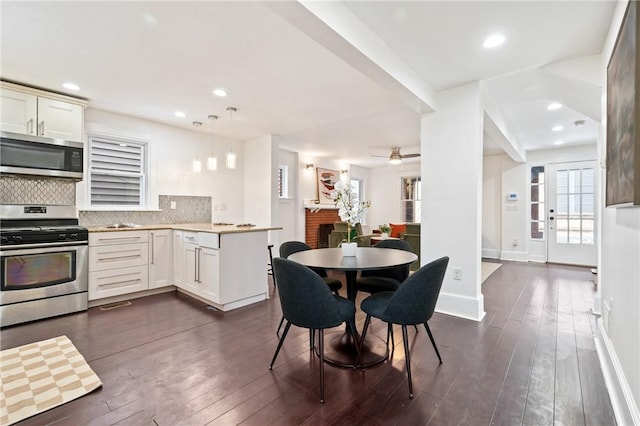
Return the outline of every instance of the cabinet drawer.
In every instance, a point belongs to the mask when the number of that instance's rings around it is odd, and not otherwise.
[[[200,232],[198,235],[198,242],[201,247],[206,247],[214,249],[219,249],[220,245],[219,244],[219,234],[214,233],[210,233]]]
[[[105,271],[89,272],[89,290],[88,299],[92,300],[131,293],[148,289],[148,270],[146,266],[139,266],[137,267],[123,268]]]
[[[187,243],[198,244],[198,233],[196,232],[190,232],[184,231],[183,234],[183,242]]]
[[[116,231],[112,232],[105,232],[89,233],[89,245],[92,246],[137,243],[144,243],[148,242],[148,231]]]
[[[139,243],[137,244],[124,244],[104,246],[89,247],[89,272],[137,266],[147,266],[148,260],[148,243]]]

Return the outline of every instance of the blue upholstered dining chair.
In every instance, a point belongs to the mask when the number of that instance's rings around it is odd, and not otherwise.
[[[405,359],[409,389],[409,397],[413,398],[413,391],[410,364],[410,354],[408,342],[407,325],[423,324],[441,364],[443,362],[428,324],[428,320],[432,317],[440,291],[445,274],[449,259],[448,257],[442,257],[422,267],[412,275],[394,292],[379,292],[368,297],[361,302],[361,309],[367,314],[361,338],[363,343],[372,317],[378,318],[388,323],[401,325],[405,352]]]
[[[276,258],[273,265],[278,282],[278,293],[284,317],[287,321],[269,368],[271,370],[290,328],[292,324],[300,327],[319,331],[318,347],[320,370],[320,400],[324,403],[324,329],[336,327],[346,322],[349,332],[356,341],[355,316],[355,307],[354,302],[342,297],[333,295],[322,278],[310,269],[303,265],[283,258]],[[357,353],[357,365],[362,364],[358,345],[356,345]]]
[[[406,280],[409,275],[410,265],[400,266],[375,270],[365,270],[361,272],[360,276],[356,281],[356,290],[374,294],[383,291],[394,291]],[[373,247],[380,248],[386,248],[411,251],[409,244],[406,241],[398,239],[387,239],[379,242]]]

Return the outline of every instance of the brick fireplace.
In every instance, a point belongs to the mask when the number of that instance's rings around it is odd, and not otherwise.
[[[337,209],[333,208],[323,208],[318,210],[314,209],[305,208],[305,242],[314,249],[327,246],[328,234],[325,232],[332,230],[327,226],[320,227],[322,225],[332,225],[340,220]],[[322,238],[325,241],[319,241],[320,234],[323,234]],[[320,228],[324,228],[322,232]]]

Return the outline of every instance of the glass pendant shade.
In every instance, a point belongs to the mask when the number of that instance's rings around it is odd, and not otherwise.
[[[213,171],[217,170],[217,158],[212,154],[207,160],[207,169],[211,171]]]
[[[235,169],[236,167],[236,154],[233,152],[230,152],[226,153],[226,165],[228,169]]]
[[[200,160],[196,157],[196,158],[193,162],[193,171],[197,173],[200,173],[202,168],[202,164]]]

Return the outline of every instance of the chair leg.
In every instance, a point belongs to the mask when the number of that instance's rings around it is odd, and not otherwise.
[[[315,329],[309,329],[310,346],[310,350],[312,350],[314,349],[315,341]]]
[[[393,325],[392,323],[388,323],[387,343],[387,347],[388,347],[389,335],[391,336],[391,351],[389,354],[388,359],[390,360],[392,357],[395,349],[395,345],[393,329]]]
[[[428,334],[432,344],[438,357],[440,364],[442,364],[442,359],[441,357],[430,329],[426,321],[424,324],[426,330]]]
[[[354,369],[355,369],[362,365],[362,361],[360,343],[357,339],[357,333],[355,325],[355,319],[351,320],[347,320],[347,326],[355,344],[356,351],[356,355],[357,361],[355,366],[354,364]]]
[[[273,364],[274,364],[277,357],[289,330],[291,325],[291,322],[287,321],[282,337],[280,339],[275,352],[272,360],[269,366],[269,370],[272,370]]]
[[[410,355],[408,341],[407,326],[402,324],[402,330],[404,346],[405,354],[406,367],[408,380],[409,390],[409,398],[413,398],[412,380],[410,366]]]
[[[280,337],[279,334],[281,328],[283,324],[285,319],[284,314],[281,319],[278,327],[276,333],[277,336]]]
[[[324,403],[324,330],[319,328],[319,344],[318,342],[320,359],[319,358],[320,368],[320,397],[321,403]]]
[[[363,344],[365,339],[366,334],[368,330],[371,318],[371,316],[367,314],[364,325],[363,330],[359,344],[359,345],[361,348]]]

